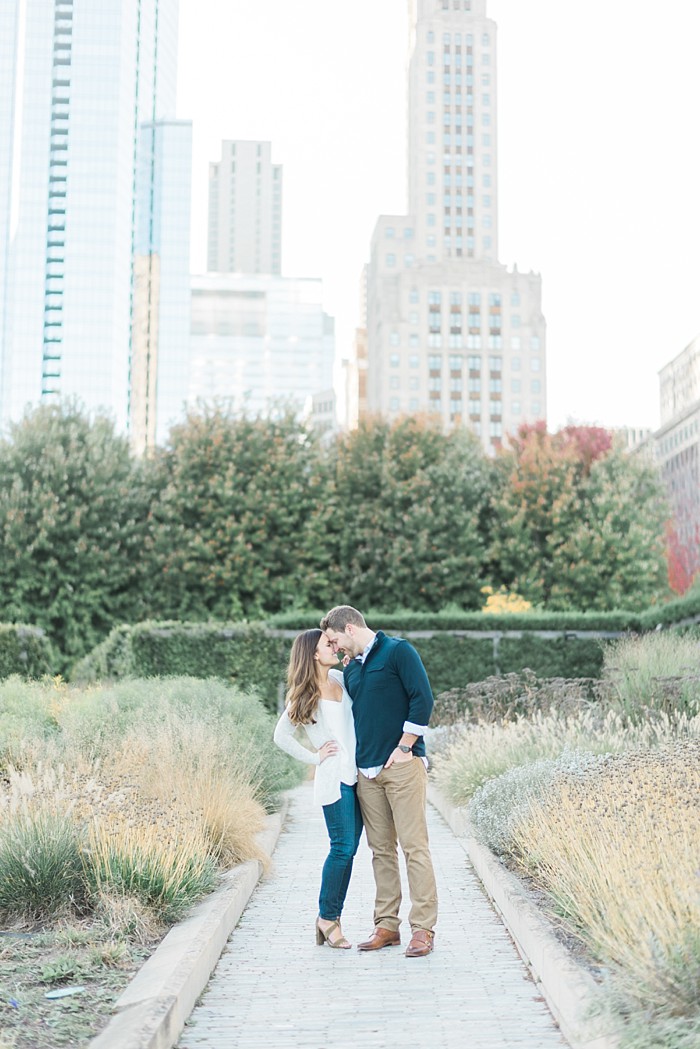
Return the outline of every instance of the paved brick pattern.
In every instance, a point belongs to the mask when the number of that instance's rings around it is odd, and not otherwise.
[[[313,807],[309,784],[295,790],[286,823],[274,854],[273,867],[254,894],[178,1044],[183,1049],[381,1049],[407,1044],[443,1049],[548,1049],[567,1046],[528,975],[507,933],[486,898],[458,840],[437,813],[430,809],[430,835],[439,893],[440,913],[434,954],[424,959],[406,959],[402,948],[394,947],[367,954],[316,947],[314,933],[319,877],[328,842],[321,812]],[[370,858],[363,835],[343,920],[344,933],[354,943],[366,938],[372,928],[373,883]],[[404,923],[401,936],[406,943],[410,934]],[[407,891],[401,913],[408,913]]]

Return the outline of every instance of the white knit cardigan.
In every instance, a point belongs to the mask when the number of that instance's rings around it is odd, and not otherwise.
[[[315,750],[311,751],[295,738],[297,727],[290,721],[286,709],[279,718],[273,737],[276,745],[296,759],[316,766],[314,777],[314,802],[323,806],[332,804],[341,798],[340,755],[332,755],[321,762],[318,752],[323,744],[337,737],[324,720],[323,705],[319,703],[315,715],[316,723],[301,725]],[[351,699],[344,687],[342,671],[330,670],[328,675],[343,688],[342,704],[352,705]],[[355,750],[354,727],[351,739],[341,741],[354,760]]]

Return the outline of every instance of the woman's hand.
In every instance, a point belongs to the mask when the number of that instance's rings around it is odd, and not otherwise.
[[[321,763],[328,758],[338,753],[339,749],[337,742],[332,740],[325,743],[318,751]]]

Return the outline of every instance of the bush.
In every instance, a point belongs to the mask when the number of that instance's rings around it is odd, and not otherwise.
[[[632,725],[611,709],[604,714],[592,708],[567,717],[554,709],[547,713],[537,711],[530,717],[504,723],[479,722],[475,725],[458,725],[441,733],[448,738],[438,739],[435,758],[435,776],[441,791],[457,805],[465,805],[484,782],[513,768],[530,764],[543,759],[556,759],[571,751],[584,751],[590,754],[617,753],[643,747],[657,747],[677,738],[700,737],[700,714],[691,720],[684,714],[673,716],[659,714],[652,720]]]
[[[405,633],[413,631],[526,631],[587,631],[616,633],[640,629],[641,618],[638,614],[626,611],[600,612],[554,612],[532,611],[521,613],[488,614],[480,611],[468,612],[449,608],[436,612],[417,612],[407,609],[384,611],[374,609],[362,610],[368,624],[372,629],[382,629],[389,633]],[[302,630],[317,624],[329,609],[298,610],[272,615],[265,620],[268,627],[277,629]]]
[[[547,892],[558,915],[612,973],[613,985],[623,992],[638,1015],[644,1015],[650,1028],[682,1016],[697,1025],[700,1018],[700,896],[697,891],[697,844],[700,837],[700,739],[677,740],[654,750],[636,749],[626,754],[610,755],[582,766],[563,768],[540,800],[513,828],[510,852],[526,872]]]
[[[230,682],[245,692],[256,691],[269,711],[276,712],[291,640],[272,635],[261,626],[218,623],[145,622],[116,628],[103,643],[72,669],[71,680],[80,684],[129,678],[172,677],[218,678]]]
[[[117,831],[103,826],[94,829],[91,835],[86,865],[87,876],[92,890],[96,895],[119,895],[135,899],[149,907],[165,923],[176,922],[202,896],[213,889],[216,883],[216,870],[212,859],[208,856],[205,842],[195,836],[183,835],[165,840],[159,827],[121,828]]]
[[[489,677],[482,681],[438,694],[431,720],[433,726],[446,726],[464,722],[490,721],[495,722],[511,721],[520,716],[530,716],[536,711],[546,711],[553,707],[561,714],[573,714],[601,700],[606,692],[603,683],[592,678],[574,679],[539,679],[529,668],[521,672]]]
[[[179,677],[145,680],[125,680],[93,690],[72,692],[61,713],[61,727],[64,744],[83,753],[93,760],[104,760],[121,745],[139,751],[148,741],[166,735],[174,752],[171,756],[181,778],[189,764],[198,762],[229,777],[245,771],[255,795],[266,808],[273,808],[280,792],[299,781],[299,767],[272,743],[274,721],[256,695],[246,694],[218,680]]]
[[[700,640],[672,633],[656,633],[622,639],[608,646],[605,653],[603,673],[619,708],[628,719],[637,721],[646,717],[650,711],[663,711],[669,713],[685,713],[691,717],[700,712]]]
[[[56,657],[45,633],[41,628],[17,624],[0,624],[0,680],[15,674],[28,679],[37,679],[52,673],[56,663]]]
[[[56,733],[57,728],[52,709],[57,694],[53,684],[28,683],[16,676],[0,682],[0,770],[10,763],[17,764],[21,762],[21,754],[28,740],[46,740]]]
[[[22,919],[43,920],[67,913],[74,908],[82,909],[85,905],[86,889],[83,866],[83,841],[79,827],[68,815],[44,810],[32,813],[20,812],[0,824],[0,914],[6,920]]]
[[[546,678],[555,677],[575,678],[600,676],[603,662],[603,645],[600,638],[561,637],[544,638],[524,633],[521,638],[503,637],[498,642],[498,658],[499,669],[501,673],[516,672],[526,667],[532,669],[538,676]]]

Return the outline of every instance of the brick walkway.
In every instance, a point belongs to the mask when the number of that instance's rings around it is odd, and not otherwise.
[[[439,1049],[549,1049],[566,1046],[499,919],[490,906],[460,844],[439,815],[429,808],[431,843],[438,886],[440,913],[434,954],[425,959],[407,959],[400,947],[367,954],[315,946],[314,931],[320,870],[327,850],[327,838],[321,810],[313,808],[309,784],[295,790],[286,823],[276,849],[271,871],[256,890],[178,1044],[181,1049],[384,1049],[405,1043]],[[363,837],[357,859],[343,921],[344,931],[353,944],[367,937],[372,928],[373,884],[369,853]],[[404,922],[401,935],[406,943],[409,933]],[[401,914],[407,913],[407,891]]]

